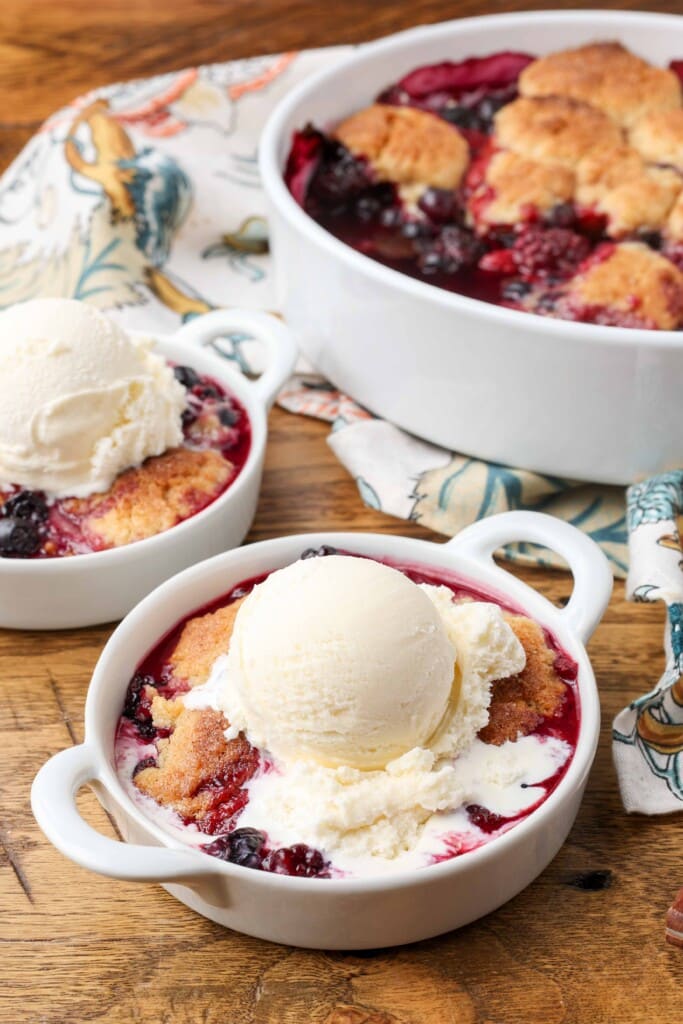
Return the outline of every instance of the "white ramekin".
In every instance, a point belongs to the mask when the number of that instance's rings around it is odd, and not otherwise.
[[[88,693],[85,712],[85,742],[55,755],[40,771],[32,788],[32,807],[40,827],[60,851],[80,865],[107,876],[132,881],[160,882],[183,903],[217,923],[264,939],[311,948],[346,949],[375,948],[412,942],[459,927],[495,909],[530,883],[554,857],[574,821],[595,752],[599,728],[599,703],[594,677],[584,646],[607,605],[613,581],[605,558],[594,543],[570,525],[538,513],[510,512],[478,522],[445,544],[374,534],[334,533],[308,534],[265,541],[217,556],[167,581],[138,605],[117,628],[99,658]],[[323,880],[283,877],[225,863],[183,846],[152,822],[126,794],[113,768],[115,731],[129,680],[149,648],[183,617],[230,590],[237,582],[285,565],[298,558],[304,548],[329,544],[349,551],[449,570],[518,606],[550,629],[579,666],[580,728],[576,752],[566,774],[550,797],[524,821],[486,846],[444,863],[384,878]],[[494,563],[491,554],[505,543],[521,540],[545,545],[561,553],[574,573],[575,588],[567,607],[560,609]],[[97,834],[81,817],[74,802],[78,789],[91,782],[100,800],[115,819],[126,844]]]
[[[291,333],[279,320],[267,314],[226,309],[210,312],[186,324],[173,335],[155,337],[156,349],[168,359],[214,377],[234,394],[246,409],[251,425],[251,445],[248,457],[239,475],[226,491],[202,511],[164,532],[126,546],[89,554],[53,559],[20,559],[0,558],[0,628],[56,629],[86,626],[120,619],[143,597],[163,581],[188,566],[240,544],[251,525],[259,492],[267,434],[267,413],[278,392],[294,368],[297,352]],[[233,331],[250,335],[264,343],[268,353],[268,367],[259,379],[252,382],[230,366],[228,361],[204,346]]]
[[[310,360],[339,387],[379,415],[428,440],[485,459],[570,478],[623,484],[680,465],[680,382],[683,377],[683,333],[612,328],[566,322],[506,309],[451,293],[394,271],[351,249],[314,222],[296,203],[283,183],[282,170],[294,131],[311,122],[324,128],[371,102],[381,89],[421,64],[511,49],[541,54],[601,39],[616,39],[658,64],[683,55],[683,17],[617,11],[564,11],[514,14],[467,19],[411,30],[359,48],[350,57],[305,81],[282,100],[266,125],[260,146],[260,171],[268,200],[270,231],[280,306]]]

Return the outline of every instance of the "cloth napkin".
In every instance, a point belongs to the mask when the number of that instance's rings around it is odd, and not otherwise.
[[[683,470],[660,475],[646,482],[632,486],[627,492],[631,558],[627,584],[628,597],[636,601],[663,601],[667,613],[665,635],[666,668],[662,676],[654,688],[636,700],[615,718],[613,732],[613,754],[626,810],[652,814],[683,810],[683,556],[678,526],[679,518],[683,513]]]
[[[216,307],[236,305],[273,311],[275,300],[269,264],[265,204],[257,174],[256,151],[260,131],[273,106],[299,80],[349,53],[350,47],[338,47],[203,66],[108,86],[81,97],[49,118],[0,179],[0,306],[43,295],[76,297],[105,309],[126,328],[155,333],[174,331],[181,322]],[[280,399],[287,409],[328,420],[333,425],[328,443],[356,481],[363,502],[450,535],[477,518],[508,509],[536,509],[560,516],[588,533],[604,549],[616,576],[626,575],[627,537],[623,490],[589,485],[484,462],[427,444],[374,417],[320,378],[307,375],[295,378]],[[620,715],[616,757],[627,807],[655,811],[671,809],[660,789],[664,770],[671,799],[681,800],[680,752],[654,757],[644,725],[676,719],[677,690],[667,688],[676,668],[672,664],[657,690]],[[655,586],[645,597],[662,596],[658,563],[662,541],[645,534],[637,546],[635,595],[643,599],[651,567]],[[249,338],[235,336],[222,340],[219,351],[245,371],[259,369],[261,352]],[[554,554],[519,544],[505,551],[508,558],[544,565],[559,564]],[[669,642],[679,636],[672,624],[682,605],[669,589]]]

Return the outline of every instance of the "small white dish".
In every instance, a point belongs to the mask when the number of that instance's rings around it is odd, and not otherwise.
[[[495,909],[530,883],[556,855],[576,816],[598,741],[599,703],[593,674],[584,646],[608,603],[613,581],[605,558],[594,543],[567,523],[533,512],[509,512],[476,523],[445,545],[386,535],[354,533],[308,534],[269,540],[219,555],[170,579],[139,604],[114,631],[95,668],[85,707],[85,742],[55,755],[40,771],[32,787],[32,809],[43,832],[60,851],[80,865],[106,876],[132,881],[161,883],[183,903],[220,925],[273,941],[312,948],[356,949],[392,946],[416,941],[457,928]],[[574,757],[564,777],[545,802],[511,830],[479,848],[437,865],[377,878],[308,879],[283,876],[232,865],[185,846],[151,821],[126,793],[114,769],[114,737],[129,680],[150,648],[181,619],[227,592],[240,581],[289,564],[307,547],[325,544],[366,555],[450,571],[517,606],[548,628],[579,666],[580,729]],[[491,554],[505,543],[524,540],[560,551],[574,573],[574,590],[567,607],[560,609],[494,563]],[[89,782],[116,822],[126,842],[117,842],[98,833],[80,817],[75,800],[78,789]]]
[[[251,429],[251,447],[242,470],[225,492],[203,510],[166,531],[125,546],[87,554],[46,559],[0,558],[0,628],[57,629],[88,626],[119,619],[158,584],[190,565],[240,544],[252,523],[260,487],[267,434],[267,414],[277,394],[294,369],[297,351],[292,335],[278,319],[263,313],[233,310],[216,310],[193,320],[172,335],[155,337],[155,349],[168,359],[214,377],[239,399],[247,411]],[[235,332],[246,333],[264,343],[268,354],[268,366],[258,380],[252,382],[230,366],[229,362],[205,347],[216,338]]]
[[[463,19],[420,27],[356,48],[350,56],[304,81],[279,102],[263,132],[258,160],[269,207],[269,225],[279,306],[297,336],[304,355],[340,389],[377,414],[428,441],[490,461],[572,479],[624,484],[680,465],[680,382],[683,377],[683,332],[639,330],[574,323],[507,309],[444,290],[385,266],[347,246],[313,220],[294,200],[282,178],[293,132],[310,123],[325,129],[373,101],[380,91],[420,65],[513,49],[539,55],[600,40],[617,40],[657,65],[683,56],[683,17],[650,13],[570,10],[519,13]]]

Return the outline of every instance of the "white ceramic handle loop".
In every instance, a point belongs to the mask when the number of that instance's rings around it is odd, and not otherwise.
[[[596,543],[570,524],[549,515],[527,511],[512,511],[482,519],[466,528],[448,543],[449,548],[476,560],[491,562],[495,551],[509,543],[524,542],[539,544],[560,554],[568,564],[574,578],[574,587],[570,600],[561,613],[568,625],[584,642],[588,640],[601,618],[608,604],[613,584],[612,575],[607,559]],[[502,569],[498,569],[503,576],[509,575]]]
[[[102,835],[85,822],[76,806],[75,799],[80,787],[97,777],[93,753],[86,743],[62,751],[50,759],[40,770],[34,781],[31,792],[31,802],[34,815],[39,825],[47,837],[60,852],[83,867],[103,875],[123,880],[161,882],[198,880],[210,873],[210,864],[203,866],[201,858],[206,855],[161,847],[135,845],[117,841]]]
[[[298,352],[297,346],[291,331],[278,319],[272,315],[256,311],[225,309],[218,309],[202,315],[184,325],[175,336],[178,341],[193,344],[206,345],[218,338],[233,333],[244,333],[263,343],[267,351],[267,364],[265,370],[257,380],[249,383],[261,398],[266,408],[270,408],[281,388],[294,371]]]

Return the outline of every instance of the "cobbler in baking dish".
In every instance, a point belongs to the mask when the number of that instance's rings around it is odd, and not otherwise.
[[[320,878],[362,875],[425,866],[468,853],[512,829],[548,798],[566,773],[576,747],[579,723],[576,664],[545,629],[516,609],[505,607],[448,572],[373,560],[326,548],[305,550],[297,563],[234,586],[225,596],[181,621],[143,660],[130,682],[115,741],[116,767],[124,788],[145,814],[170,833],[210,855],[245,867],[289,875]],[[445,682],[442,705],[434,695]],[[343,675],[352,664],[357,679]]]
[[[599,42],[535,59],[527,54],[507,52],[417,68],[387,88],[369,106],[354,113],[329,130],[310,125],[295,134],[284,174],[293,197],[318,223],[351,247],[390,267],[449,290],[509,308],[562,319],[625,327],[680,330],[683,324],[683,61],[672,61],[668,68],[653,66],[616,42]]]
[[[186,405],[182,415],[182,443],[120,473],[107,490],[82,497],[51,497],[43,492],[16,487],[0,489],[0,557],[25,558],[47,558],[89,553],[122,546],[160,533],[201,511],[222,494],[238,476],[249,454],[251,433],[246,410],[218,381],[187,366],[174,366],[175,379],[186,389]]]

